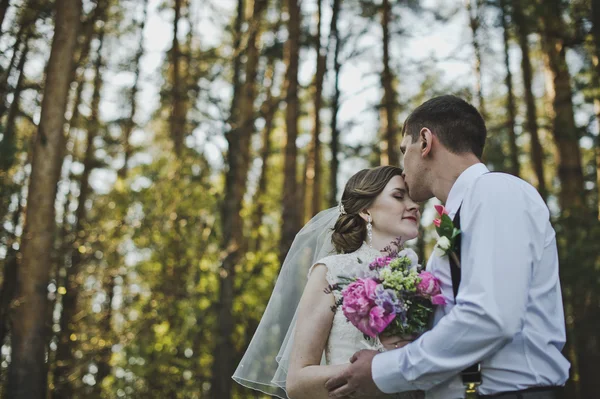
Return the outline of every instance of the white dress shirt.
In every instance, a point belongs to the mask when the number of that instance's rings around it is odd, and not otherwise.
[[[414,342],[402,348],[376,355],[372,365],[372,375],[377,386],[385,393],[419,390],[427,390],[427,398],[452,399],[465,397],[460,373],[464,369],[480,361],[483,381],[478,393],[487,395],[539,386],[560,386],[567,381],[570,364],[561,353],[566,338],[555,233],[549,221],[549,211],[537,191],[525,181],[504,173],[490,173],[482,163],[470,167],[462,173],[451,188],[446,205],[452,219],[460,207],[462,236],[461,281],[460,289],[455,302],[448,259],[431,255],[426,268],[441,280],[441,288],[447,304],[436,309],[433,328]]]

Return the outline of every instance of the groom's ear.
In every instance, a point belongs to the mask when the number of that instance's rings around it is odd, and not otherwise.
[[[427,128],[422,128],[419,134],[419,137],[421,149],[421,153],[422,157],[425,157],[430,154],[430,153],[432,149],[433,139],[433,135],[431,131]]]

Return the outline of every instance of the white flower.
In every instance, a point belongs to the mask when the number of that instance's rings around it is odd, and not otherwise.
[[[450,248],[451,242],[450,244],[450,240],[446,237],[444,236],[439,238],[435,247],[434,250],[435,255],[436,255],[440,257],[445,256]]]

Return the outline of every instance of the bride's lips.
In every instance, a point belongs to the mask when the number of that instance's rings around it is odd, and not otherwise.
[[[407,217],[403,217],[403,219],[409,220],[413,221],[416,225],[417,222],[417,218],[413,216],[405,216]]]

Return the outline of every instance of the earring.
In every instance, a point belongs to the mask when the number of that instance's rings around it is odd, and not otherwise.
[[[372,220],[371,215],[368,215],[367,231],[367,238],[369,247],[372,248],[372,234],[373,236],[372,229]]]

